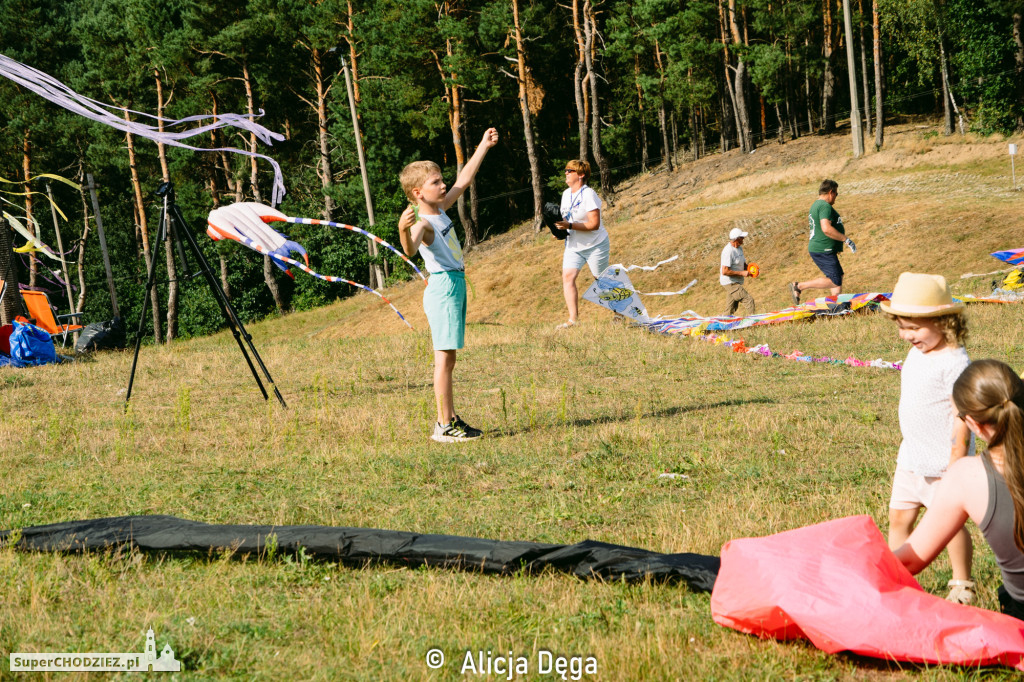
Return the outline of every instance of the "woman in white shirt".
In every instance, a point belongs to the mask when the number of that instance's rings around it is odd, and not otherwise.
[[[569,315],[567,322],[558,325],[557,329],[565,329],[576,324],[578,317],[578,293],[576,279],[584,263],[588,265],[595,279],[608,267],[610,248],[609,236],[603,225],[601,214],[602,200],[587,184],[590,174],[589,162],[578,160],[571,160],[566,164],[565,173],[567,187],[562,196],[560,210],[564,220],[556,223],[557,228],[568,230],[565,246],[562,269],[563,291]]]

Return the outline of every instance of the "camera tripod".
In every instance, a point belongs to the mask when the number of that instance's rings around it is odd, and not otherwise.
[[[252,342],[252,337],[246,330],[226,295],[219,285],[208,262],[196,241],[175,201],[173,183],[165,182],[158,187],[155,194],[163,199],[158,229],[156,244],[160,244],[164,239],[171,238],[176,246],[184,275],[178,278],[188,280],[198,273],[191,272],[182,242],[181,235],[189,246],[232,333],[265,400],[269,400],[269,396],[262,380],[253,363],[254,358],[281,406],[288,407]],[[143,332],[146,312],[154,284],[158,248],[154,248],[149,265],[147,283],[135,341],[134,354],[125,403],[127,410],[131,396]]]

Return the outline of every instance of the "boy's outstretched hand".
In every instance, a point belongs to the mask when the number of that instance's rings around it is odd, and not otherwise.
[[[400,231],[407,231],[417,222],[415,212],[415,208],[410,204],[402,213],[399,220],[398,227]]]
[[[480,146],[490,148],[496,145],[498,141],[498,131],[493,127],[486,130],[481,141]]]

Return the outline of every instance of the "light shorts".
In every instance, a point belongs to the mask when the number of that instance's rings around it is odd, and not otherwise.
[[[577,250],[566,248],[564,252],[562,268],[563,272],[567,270],[580,270],[585,263],[589,266],[591,272],[596,279],[608,267],[610,251],[610,239],[606,238],[593,247]]]
[[[444,271],[439,273],[431,273],[423,295],[423,303],[431,333],[434,350],[456,350],[464,347],[467,302],[465,274],[461,271]]]
[[[894,475],[892,493],[889,508],[897,510],[910,510],[922,507],[930,507],[941,477],[922,476],[903,469],[897,469]]]

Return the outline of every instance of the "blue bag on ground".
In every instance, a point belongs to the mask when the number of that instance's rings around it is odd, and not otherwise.
[[[21,367],[39,365],[58,362],[55,347],[49,333],[34,325],[15,322],[13,331],[10,337],[11,357],[14,365]]]

